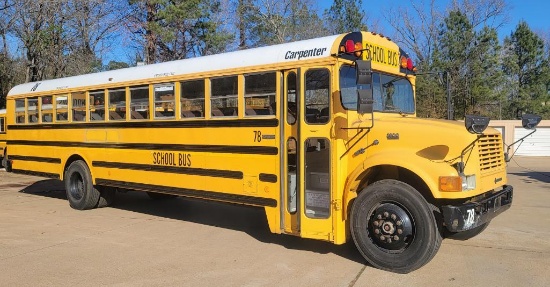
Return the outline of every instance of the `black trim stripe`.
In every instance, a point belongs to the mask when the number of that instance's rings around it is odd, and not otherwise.
[[[20,130],[51,129],[97,129],[120,128],[216,128],[239,127],[277,127],[279,124],[279,120],[275,118],[269,119],[247,119],[225,120],[201,120],[179,121],[140,121],[118,122],[102,122],[96,123],[92,122],[88,123],[77,123],[55,124],[38,124],[26,125],[22,124],[14,125],[9,125],[7,129]]]
[[[277,202],[275,199],[231,194],[216,192],[200,190],[180,188],[156,185],[126,182],[97,178],[96,180],[96,184],[136,190],[159,192],[178,195],[188,197],[199,198],[220,201],[242,204],[260,206],[277,207]]]
[[[194,175],[216,177],[236,179],[243,179],[243,172],[239,171],[219,170],[213,169],[191,168],[186,167],[166,166],[143,164],[122,163],[118,162],[93,161],[91,166],[98,167],[108,168],[125,169],[132,170],[149,171],[180,174]]]
[[[278,179],[277,175],[271,174],[260,173],[259,176],[259,180],[263,182],[277,183]]]
[[[219,145],[195,145],[173,144],[158,144],[136,143],[103,143],[81,142],[57,141],[41,141],[19,140],[9,140],[8,145],[44,146],[65,147],[98,148],[126,149],[149,150],[175,151],[198,152],[226,153],[247,154],[270,155],[278,155],[278,147],[262,146],[241,146]]]
[[[60,164],[62,159],[56,158],[43,157],[29,156],[13,155],[9,155],[10,160],[14,160],[29,161],[36,162],[53,163]]]
[[[28,170],[16,169],[12,169],[11,172],[15,173],[28,175],[35,176],[51,178],[56,179],[60,179],[60,178],[59,174],[50,173],[33,171]]]

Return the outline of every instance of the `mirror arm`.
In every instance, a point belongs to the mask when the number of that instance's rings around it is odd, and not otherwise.
[[[508,158],[509,152],[511,148],[519,142],[521,146],[521,144],[525,139],[526,138],[536,132],[536,129],[533,130],[533,131],[521,138],[509,145],[507,145],[507,149],[505,155],[505,161],[508,162],[511,160],[517,150],[516,148],[516,150],[512,156]]]

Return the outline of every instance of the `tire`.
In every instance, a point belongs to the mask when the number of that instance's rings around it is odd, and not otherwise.
[[[2,160],[2,165],[5,169],[7,172],[11,172],[12,170],[11,164],[10,163],[8,159],[8,156],[7,151],[4,155],[3,159]]]
[[[450,239],[455,240],[459,240],[464,241],[472,238],[478,235],[484,231],[488,226],[490,222],[490,221],[472,229],[461,232],[447,232],[444,237]]]
[[[98,186],[98,190],[100,191],[100,195],[97,207],[100,208],[107,207],[112,205],[116,198],[116,195],[117,189],[113,187],[102,186]]]
[[[81,160],[78,160],[71,163],[67,169],[64,176],[67,198],[72,208],[79,210],[85,210],[97,207],[100,197],[100,193],[93,185],[91,174],[88,167],[85,162]]]
[[[151,199],[156,200],[169,199],[177,197],[177,195],[167,194],[152,192],[147,192],[148,195]]]
[[[408,273],[421,267],[430,261],[436,254],[441,244],[442,238],[438,228],[436,220],[430,206],[418,191],[409,185],[396,180],[381,180],[370,185],[363,189],[354,202],[351,210],[350,223],[352,237],[359,251],[368,262],[377,268],[398,273]]]

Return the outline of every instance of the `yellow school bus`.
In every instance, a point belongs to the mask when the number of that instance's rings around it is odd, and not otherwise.
[[[2,165],[1,167],[5,166],[4,159],[4,155],[6,151],[6,110],[4,109],[0,109],[0,162]]]
[[[82,210],[109,205],[117,189],[128,189],[148,192],[152,196],[179,196],[264,207],[271,232],[328,241],[338,245],[352,239],[366,260],[378,268],[404,273],[420,268],[435,256],[443,237],[457,235],[472,236],[482,231],[495,216],[511,206],[513,188],[507,184],[506,166],[501,135],[482,117],[467,117],[464,122],[416,118],[415,108],[415,68],[407,54],[388,38],[371,32],[354,32],[310,40],[66,78],[22,84],[13,88],[7,97],[8,165],[14,172],[64,180],[70,207]]]

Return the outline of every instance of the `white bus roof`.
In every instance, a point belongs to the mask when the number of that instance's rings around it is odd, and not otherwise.
[[[118,83],[170,76],[245,67],[279,63],[329,57],[336,40],[340,35],[331,36],[270,46],[232,52],[200,57],[167,62],[96,73],[57,79],[26,83],[16,86],[9,91],[8,96],[16,96],[16,95],[68,89],[86,86]]]

